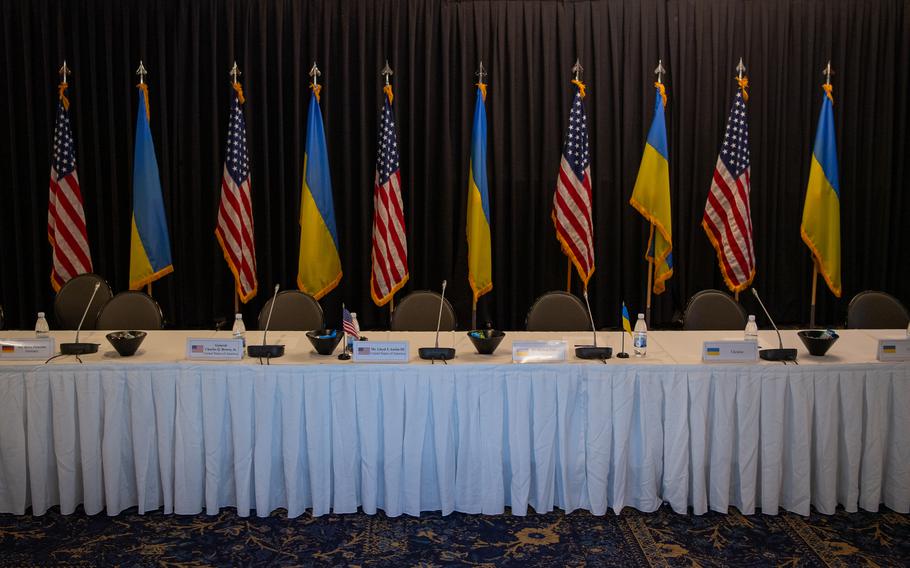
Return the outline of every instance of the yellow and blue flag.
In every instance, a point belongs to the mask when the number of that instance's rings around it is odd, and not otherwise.
[[[307,130],[299,222],[301,227],[297,284],[299,289],[319,299],[335,288],[342,278],[342,272],[334,211],[331,181],[323,121],[319,105],[319,89],[314,85],[308,111]]]
[[[490,207],[486,165],[487,123],[484,103],[486,92],[486,85],[478,82],[473,126],[468,193],[467,226],[469,280],[475,302],[481,296],[492,290]]]
[[[829,83],[822,86],[825,91],[822,103],[810,168],[810,172],[800,231],[803,240],[810,250],[816,265],[832,293],[837,297],[841,297],[840,211],[839,198],[839,181],[834,119],[832,89]]]
[[[665,281],[673,275],[672,242],[672,229],[669,176],[669,159],[664,108],[666,104],[666,93],[663,83],[655,83],[656,95],[654,114],[630,203],[635,209],[651,223],[652,228],[645,258],[655,265],[653,292],[658,295],[665,290]]]
[[[624,302],[622,304],[622,322],[623,330],[631,335],[632,334],[632,330],[629,313],[627,308]]]
[[[131,225],[130,271],[129,288],[136,291],[173,271],[168,229],[156,156],[149,124],[150,116],[148,97],[148,86],[143,82],[138,85],[140,93],[137,115],[134,160],[133,185],[133,211]]]

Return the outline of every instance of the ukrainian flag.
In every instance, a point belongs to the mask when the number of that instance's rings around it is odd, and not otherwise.
[[[139,83],[140,94],[137,114],[133,181],[133,211],[131,223],[131,243],[129,288],[136,291],[173,271],[167,223],[163,202],[161,185],[155,151],[149,124],[150,117],[147,84]]]
[[[653,291],[657,295],[665,291],[665,281],[673,275],[672,246],[672,229],[669,176],[669,160],[664,109],[666,102],[665,86],[661,83],[654,83],[657,88],[654,114],[638,175],[629,203],[653,225],[645,259],[655,264]]]
[[[333,203],[332,189],[323,122],[319,104],[318,93],[314,90],[310,100],[307,123],[307,132],[299,222],[301,227],[297,284],[299,289],[319,299],[335,288],[341,280],[342,273]]]
[[[474,115],[468,193],[467,228],[469,279],[475,300],[492,290],[490,209],[486,165],[487,124],[485,110],[485,84],[479,82],[478,86]]]
[[[811,251],[815,263],[832,293],[837,297],[841,297],[840,211],[839,198],[839,182],[835,130],[833,114],[833,98],[830,85],[824,85],[825,94],[823,98],[813,152],[801,226],[802,239]]]
[[[624,302],[622,304],[622,322],[623,330],[631,335],[632,334],[632,330],[629,313],[626,306]]]

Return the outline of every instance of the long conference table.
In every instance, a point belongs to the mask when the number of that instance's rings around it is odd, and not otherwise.
[[[281,507],[289,515],[383,511],[391,516],[434,510],[489,514],[584,509],[598,515],[628,507],[651,512],[667,502],[677,513],[780,511],[833,513],[835,508],[877,510],[881,504],[901,513],[910,512],[910,363],[876,362],[877,339],[905,337],[905,330],[845,331],[826,357],[810,357],[793,331],[782,331],[785,345],[799,348],[798,363],[704,364],[700,356],[704,339],[741,339],[740,332],[650,332],[647,357],[593,362],[574,359],[572,345],[590,342],[590,334],[509,332],[494,356],[477,355],[464,332],[441,334],[441,346],[456,346],[458,356],[447,365],[419,360],[416,348],[433,344],[433,333],[368,332],[371,340],[409,340],[412,354],[409,364],[361,364],[315,354],[303,332],[271,332],[271,340],[287,345],[287,355],[265,367],[255,360],[208,362],[186,360],[187,337],[228,337],[228,332],[151,331],[135,357],[120,358],[99,332],[82,333],[82,340],[102,343],[101,351],[78,362],[69,356],[50,363],[0,361],[0,513],[42,515],[55,504],[67,515],[82,504],[86,513],[115,515],[130,507],[180,514],[217,513],[221,507],[236,507],[238,514],[264,516]],[[512,340],[566,339],[571,354],[564,364],[512,364]],[[599,341],[619,352],[620,333],[598,333]],[[774,332],[760,332],[761,346],[777,346]],[[0,332],[0,338],[27,337],[29,332]],[[72,333],[54,332],[57,342],[72,340]]]

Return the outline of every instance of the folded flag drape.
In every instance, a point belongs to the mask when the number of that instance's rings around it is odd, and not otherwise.
[[[557,238],[563,251],[575,267],[586,289],[595,268],[593,217],[590,160],[587,125],[584,103],[585,85],[576,79],[576,91],[570,111],[568,128],[565,137],[551,215],[554,223]]]
[[[240,300],[245,303],[255,296],[258,289],[251,191],[251,177],[246,138],[245,120],[241,104],[245,101],[241,85],[235,81],[229,117],[225,157],[221,187],[221,196],[215,233],[227,263],[235,279],[235,289]]]
[[[299,221],[301,226],[297,283],[299,289],[319,299],[334,289],[342,279],[342,271],[333,202],[332,188],[323,121],[319,104],[319,87],[312,84],[313,90],[309,105]]]
[[[749,136],[746,101],[747,77],[740,80],[740,88],[736,93],[728,118],[723,142],[716,164],[703,216],[702,225],[716,251],[721,272],[727,287],[733,292],[739,292],[749,287],[755,276],[755,261],[750,201],[750,165]]]
[[[665,290],[665,282],[673,275],[672,244],[672,225],[669,180],[669,159],[664,108],[666,104],[666,92],[663,83],[655,83],[656,93],[653,117],[638,174],[630,201],[632,206],[653,225],[645,259],[654,265],[653,293],[660,294]]]
[[[481,296],[492,290],[491,241],[491,222],[486,163],[487,151],[487,124],[485,106],[486,84],[479,82],[477,86],[475,109],[473,123],[468,193],[467,228],[469,280],[473,293],[474,303]]]
[[[150,115],[147,83],[141,82],[137,86],[140,92],[137,114],[133,180],[133,209],[131,231],[130,275],[129,282],[130,289],[136,290],[159,279],[173,271],[167,221],[165,213],[158,167],[154,145],[149,125]]]
[[[379,119],[379,129],[377,139],[377,154],[374,187],[374,215],[372,233],[372,262],[370,288],[373,301],[378,306],[386,305],[407,282],[409,277],[407,250],[407,239],[401,192],[401,181],[396,124],[392,104],[394,98],[391,85],[385,85],[385,96]]]
[[[841,279],[840,202],[840,193],[833,107],[832,85],[826,83],[823,87],[824,91],[810,167],[810,172],[803,212],[801,227],[801,237],[811,252],[814,261],[830,290],[837,298],[842,294]]]
[[[53,156],[50,173],[48,212],[48,237],[52,250],[51,285],[56,292],[70,279],[78,275],[93,271],[81,190],[76,169],[75,143],[71,129],[68,110],[69,102],[65,94],[68,84],[64,81],[59,86],[53,146]]]

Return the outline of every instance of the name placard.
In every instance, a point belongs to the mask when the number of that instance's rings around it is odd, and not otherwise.
[[[906,339],[878,339],[877,358],[880,361],[910,361],[910,338]]]
[[[567,357],[567,341],[517,341],[512,343],[512,357],[513,363],[540,363],[565,362]]]
[[[41,338],[13,339],[0,339],[0,359],[5,360],[44,360],[49,358],[55,354],[56,343],[54,337],[45,337]]]
[[[703,343],[702,358],[703,362],[753,362],[758,360],[758,347],[757,342],[753,341],[735,340],[728,340],[726,341],[706,341]]]
[[[242,339],[187,338],[186,343],[186,358],[192,360],[238,360],[242,359],[244,351],[244,343]]]
[[[353,341],[353,361],[363,363],[408,363],[410,351],[408,341]]]

